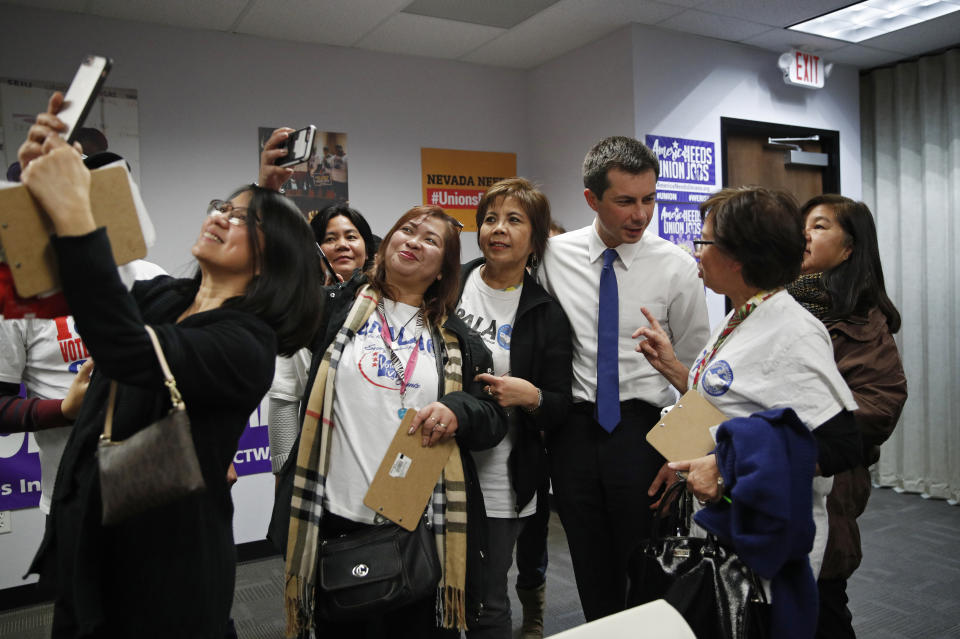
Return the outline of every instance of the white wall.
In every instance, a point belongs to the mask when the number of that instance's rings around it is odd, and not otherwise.
[[[634,86],[631,29],[625,28],[605,38],[557,58],[530,72],[528,110],[530,149],[529,177],[539,183],[550,200],[552,215],[569,230],[582,227],[594,218],[584,199],[581,167],[585,154],[594,143],[609,135],[635,135],[634,114]]]

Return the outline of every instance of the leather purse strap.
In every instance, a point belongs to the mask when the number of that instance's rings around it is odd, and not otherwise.
[[[170,397],[173,410],[185,410],[185,405],[164,355],[158,339],[152,326],[146,325],[144,327],[150,339],[158,359]],[[103,431],[99,440],[110,443],[112,434],[112,424],[118,383],[111,380]]]

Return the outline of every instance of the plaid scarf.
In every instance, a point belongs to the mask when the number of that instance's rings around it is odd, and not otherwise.
[[[360,290],[341,329],[324,354],[308,399],[297,458],[292,500],[285,574],[286,635],[293,638],[312,625],[316,586],[325,481],[330,467],[331,435],[336,373],[344,347],[353,338],[377,307],[381,296],[367,285]],[[460,455],[456,452],[450,456],[432,496],[434,530],[442,573],[438,586],[436,606],[438,627],[465,629],[466,534],[467,526],[466,489]],[[444,394],[462,389],[462,359],[457,336],[440,326],[444,355]]]
[[[817,318],[823,321],[830,315],[832,308],[830,297],[824,285],[822,273],[801,275],[801,276],[786,287],[791,296],[802,306]]]

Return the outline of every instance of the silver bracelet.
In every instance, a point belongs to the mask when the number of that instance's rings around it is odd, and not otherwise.
[[[541,408],[543,400],[543,395],[542,391],[538,386],[537,391],[538,395],[538,399],[537,406],[532,409],[525,407],[521,408],[528,414],[535,414]]]

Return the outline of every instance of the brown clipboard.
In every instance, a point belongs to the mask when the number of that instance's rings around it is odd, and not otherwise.
[[[456,449],[456,442],[451,439],[428,448],[421,447],[421,436],[419,432],[411,436],[407,432],[417,411],[412,409],[406,412],[399,428],[392,441],[364,498],[364,504],[382,516],[410,531],[415,530],[444,467],[450,456]]]
[[[25,298],[60,289],[59,273],[50,237],[53,232],[52,224],[24,185],[0,189],[0,241],[10,268],[17,294]],[[146,257],[147,251],[125,167],[119,165],[91,171],[90,199],[94,219],[98,227],[106,226],[115,262],[119,265]]]
[[[694,389],[690,389],[684,394],[673,407],[656,425],[652,427],[646,436],[647,441],[670,462],[692,459],[706,455],[716,447],[709,428],[718,425],[728,418]]]

